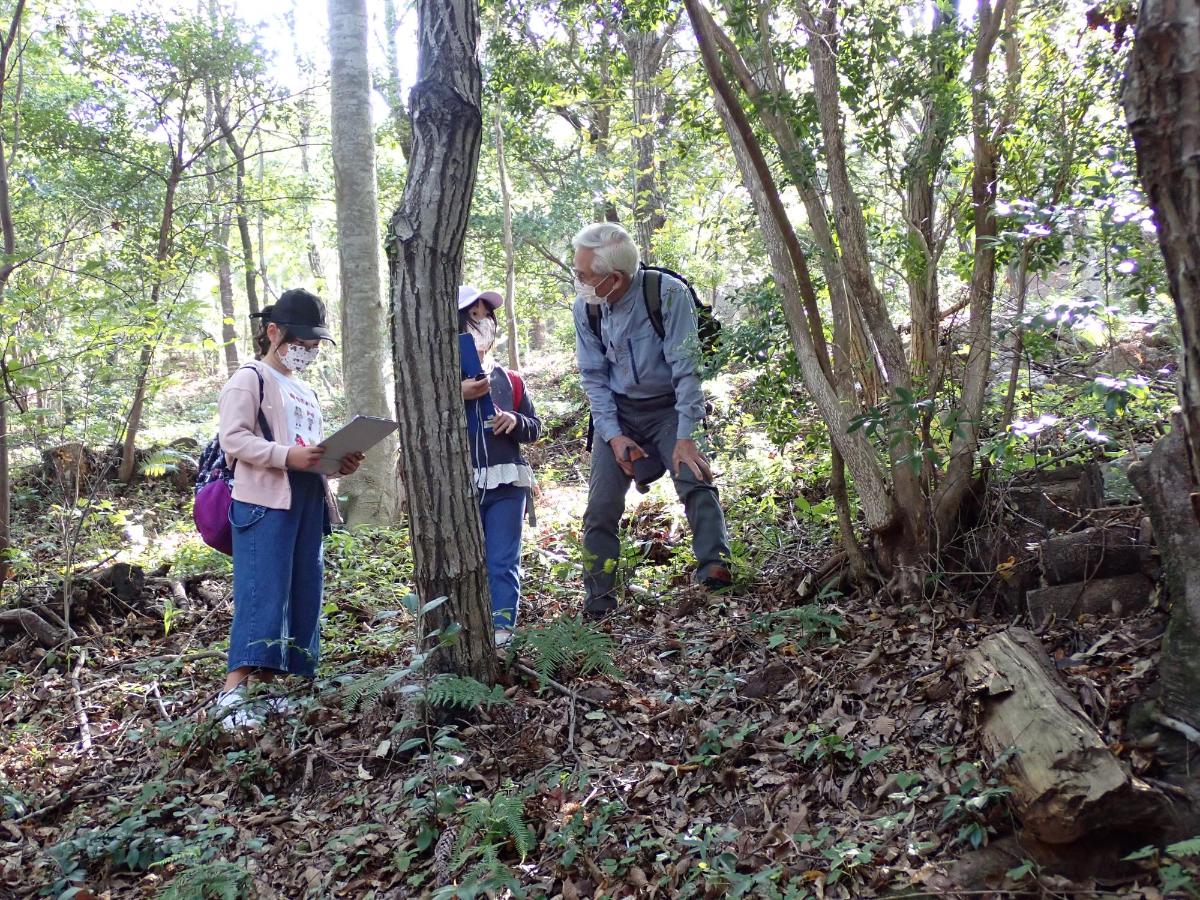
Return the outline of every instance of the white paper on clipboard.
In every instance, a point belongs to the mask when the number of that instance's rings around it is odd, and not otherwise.
[[[325,452],[315,470],[327,475],[336,475],[345,456],[355,452],[364,452],[398,428],[398,423],[393,420],[370,416],[356,415],[349,423],[327,438],[319,446],[325,447]]]

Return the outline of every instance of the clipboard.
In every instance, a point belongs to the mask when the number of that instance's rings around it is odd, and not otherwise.
[[[342,459],[348,454],[356,452],[364,452],[398,428],[398,423],[393,420],[370,416],[356,415],[350,422],[324,440],[320,444],[326,451],[315,470],[326,475],[336,475],[341,466]]]
[[[481,361],[472,336],[468,333],[459,333],[460,366],[464,380],[484,374]],[[495,416],[495,408],[489,392],[476,400],[466,402],[469,431],[476,431],[479,423],[485,422]]]

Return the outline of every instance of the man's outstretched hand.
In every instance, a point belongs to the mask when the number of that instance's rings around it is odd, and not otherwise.
[[[681,473],[683,465],[687,465],[692,471],[697,479],[705,483],[711,483],[713,479],[711,468],[693,439],[678,439],[672,455],[672,467],[676,477]]]
[[[618,435],[609,441],[618,465],[629,478],[634,478],[633,462],[638,459],[646,458],[646,454],[640,446],[630,438],[623,435]]]

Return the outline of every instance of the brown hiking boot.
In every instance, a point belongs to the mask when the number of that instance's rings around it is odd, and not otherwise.
[[[733,575],[726,567],[719,565],[712,565],[706,568],[703,575],[697,579],[702,586],[710,591],[718,591],[730,588],[733,583]]]

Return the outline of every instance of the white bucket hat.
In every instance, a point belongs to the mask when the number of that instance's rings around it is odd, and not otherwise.
[[[458,287],[458,311],[468,308],[479,299],[483,299],[493,311],[498,308],[504,303],[501,295],[495,291],[485,291],[473,286],[466,285]]]

